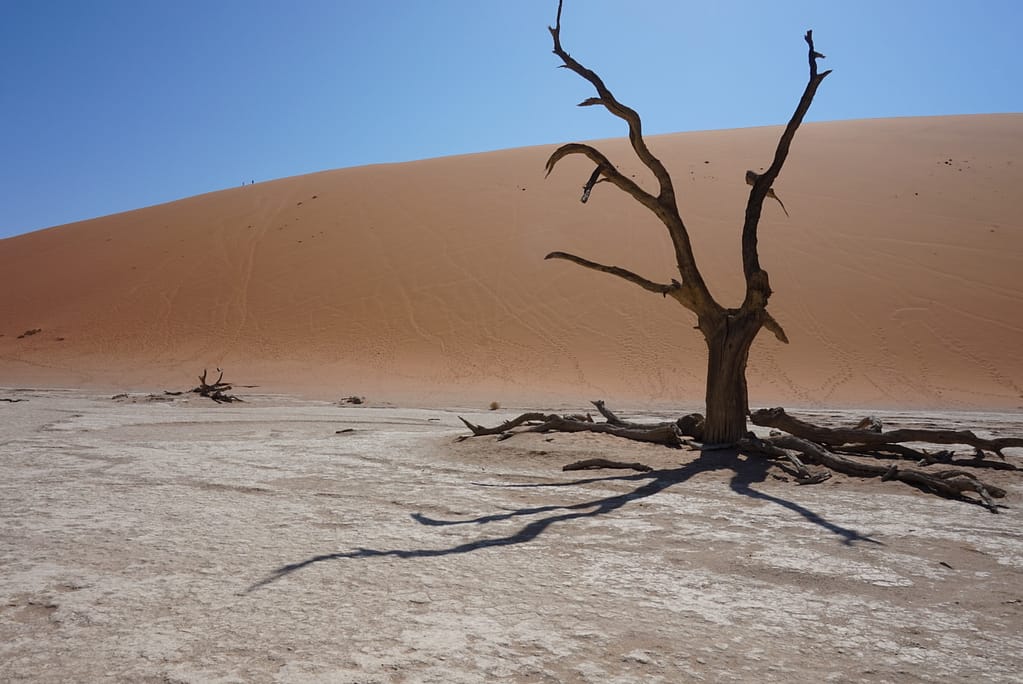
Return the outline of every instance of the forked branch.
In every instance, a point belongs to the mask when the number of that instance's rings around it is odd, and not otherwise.
[[[633,197],[643,205],[656,212],[659,208],[658,200],[640,187],[640,186],[617,170],[604,154],[592,146],[581,143],[570,143],[561,146],[552,154],[546,163],[546,172],[548,176],[561,159],[574,154],[584,155],[592,161],[597,164],[597,169],[591,177],[586,187],[591,189],[597,181],[596,176],[602,175],[606,181],[615,185]],[[583,196],[588,199],[589,191]]]
[[[586,99],[579,106],[602,105],[612,114],[622,119],[628,124],[630,142],[638,157],[654,175],[659,184],[659,195],[660,199],[674,198],[674,193],[671,178],[663,164],[651,153],[642,136],[642,124],[638,113],[634,110],[618,101],[596,73],[580,64],[563,49],[560,38],[562,5],[562,0],[559,0],[555,27],[549,27],[553,40],[553,51],[562,61],[564,66],[591,83],[597,91],[598,97]]]
[[[605,179],[625,192],[656,215],[665,226],[673,243],[682,286],[686,293],[684,297],[675,298],[698,315],[719,311],[721,307],[712,298],[694,259],[689,235],[678,209],[671,178],[665,166],[652,154],[643,137],[641,119],[636,111],[618,101],[598,75],[575,60],[563,48],[560,35],[561,25],[562,0],[559,0],[556,25],[549,28],[553,39],[554,53],[562,60],[562,65],[588,81],[597,90],[597,96],[581,101],[580,106],[602,106],[628,124],[630,144],[640,161],[653,173],[658,183],[657,195],[648,192],[622,173],[600,152],[591,146],[579,143],[565,144],[553,152],[546,165],[548,176],[559,160],[571,155],[583,155],[595,163],[597,167],[584,187],[582,202],[587,201],[594,186]]]

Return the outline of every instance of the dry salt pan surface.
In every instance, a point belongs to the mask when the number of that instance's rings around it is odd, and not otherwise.
[[[1001,516],[967,503],[937,499],[894,482],[870,484],[837,477],[819,486],[797,487],[758,465],[590,435],[524,435],[499,443],[488,437],[458,443],[458,411],[338,406],[274,396],[249,396],[246,404],[221,406],[193,398],[154,400],[136,394],[116,400],[82,391],[8,391],[0,396],[27,400],[0,406],[0,681],[261,682],[283,681],[364,682],[1018,681],[1023,667],[1023,504],[1019,479],[998,471],[989,476],[1010,489]],[[561,464],[591,456],[644,461],[658,470],[641,474],[607,471],[562,473]],[[941,415],[926,420],[1019,434],[1023,431],[1020,415]],[[514,411],[461,413],[489,425]],[[921,417],[901,413],[888,421],[910,423]]]

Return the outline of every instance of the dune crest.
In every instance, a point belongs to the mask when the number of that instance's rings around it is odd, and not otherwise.
[[[398,401],[529,403],[593,399],[697,406],[702,403],[705,351],[691,315],[674,302],[566,263],[543,262],[545,253],[561,249],[663,280],[672,277],[670,241],[657,220],[616,189],[601,184],[585,206],[577,200],[590,169],[584,160],[565,160],[547,181],[542,168],[553,145],[466,156],[329,171],[247,186],[0,240],[0,384],[140,388],[188,386],[203,367],[223,366],[234,382],[328,397],[354,393]],[[751,404],[1014,409],[1023,406],[1023,282],[1018,275],[1022,256],[1023,114],[806,123],[776,186],[791,216],[769,203],[760,230],[761,259],[776,291],[769,308],[790,335],[788,347],[763,334],[753,346],[748,373]],[[777,127],[651,136],[650,146],[672,173],[700,266],[715,296],[735,304],[742,289],[739,237],[746,194],[745,172],[769,163]],[[622,139],[600,143],[623,172],[649,182]]]

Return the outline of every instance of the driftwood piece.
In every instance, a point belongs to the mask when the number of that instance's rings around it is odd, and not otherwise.
[[[21,398],[0,398],[0,401],[12,403],[17,403],[22,402],[28,400]]]
[[[648,472],[653,471],[651,467],[641,463],[636,462],[630,463],[610,460],[602,458],[591,458],[582,460],[563,466],[562,471],[571,471],[593,469],[629,469],[641,472]]]
[[[947,445],[961,444],[993,452],[1004,458],[1002,450],[1006,448],[1023,448],[1023,438],[1003,438],[987,439],[979,437],[969,430],[901,429],[880,432],[851,428],[829,428],[815,425],[790,416],[782,408],[758,409],[751,413],[751,421],[758,426],[775,428],[812,442],[828,446],[861,445],[879,447],[909,442],[922,442]]]

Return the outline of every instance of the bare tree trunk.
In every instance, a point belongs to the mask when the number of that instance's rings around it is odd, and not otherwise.
[[[748,396],[746,373],[749,350],[761,326],[755,315],[744,314],[731,310],[724,313],[711,330],[704,332],[708,348],[708,365],[706,387],[706,415],[704,429],[704,444],[732,444],[747,434]]]
[[[758,229],[764,198],[775,197],[773,187],[787,158],[794,136],[810,107],[818,87],[830,71],[819,72],[817,62],[823,55],[815,50],[811,30],[803,36],[808,48],[809,79],[800,101],[779,140],[772,163],[763,173],[748,171],[744,179],[751,187],[742,230],[742,256],[746,293],[740,309],[725,309],[711,295],[693,255],[689,234],[678,207],[676,192],[670,175],[662,163],[652,154],[643,137],[639,113],[617,100],[598,75],[570,56],[563,48],[561,41],[562,0],[558,2],[556,25],[550,28],[555,53],[564,66],[589,82],[598,94],[581,102],[579,106],[602,106],[628,124],[630,143],[638,159],[650,170],[657,182],[656,192],[646,190],[629,175],[622,172],[600,151],[588,144],[571,143],[558,147],[547,160],[548,175],[564,157],[582,155],[596,165],[584,187],[581,201],[585,203],[598,183],[608,182],[626,193],[653,213],[665,225],[674,246],[679,278],[671,278],[669,282],[655,281],[620,266],[598,263],[574,254],[560,251],[550,253],[544,258],[566,260],[586,268],[616,276],[665,298],[671,298],[696,315],[708,346],[709,356],[706,395],[705,442],[711,444],[733,443],[745,436],[748,399],[745,371],[751,343],[762,326],[783,343],[789,342],[782,326],[766,310],[772,292],[767,271],[760,264],[758,250]]]

